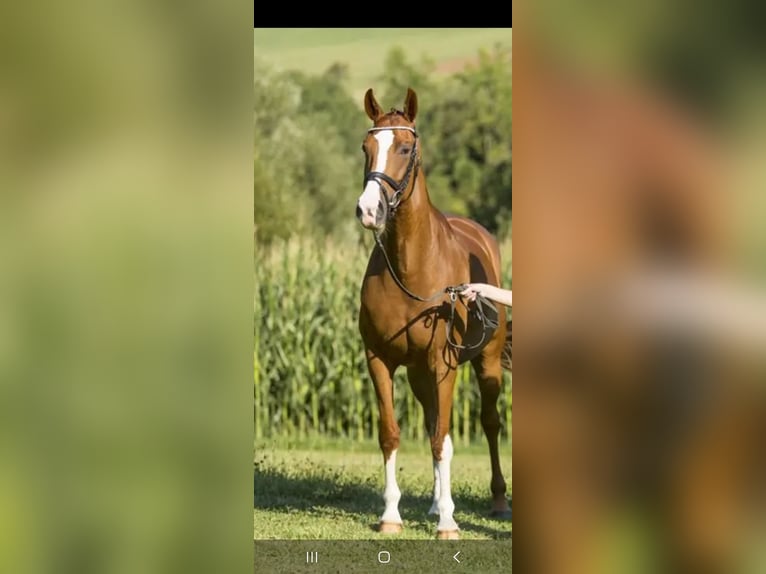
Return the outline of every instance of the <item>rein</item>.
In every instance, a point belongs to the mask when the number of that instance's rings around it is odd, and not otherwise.
[[[396,274],[388,256],[378,232],[374,230],[374,236],[376,243],[383,254],[389,271],[398,287],[411,298],[421,302],[431,302],[441,298],[444,294],[448,294],[450,299],[450,316],[446,326],[446,335],[448,344],[454,348],[461,350],[472,350],[483,346],[488,329],[494,331],[499,326],[498,322],[488,317],[483,310],[485,305],[497,314],[497,309],[491,301],[479,294],[475,298],[476,307],[472,310],[463,303],[470,312],[472,311],[482,324],[482,337],[476,345],[461,345],[455,342],[452,336],[455,314],[456,303],[460,292],[467,286],[463,284],[452,286],[448,286],[436,292],[429,297],[425,298],[411,292],[403,283]]]

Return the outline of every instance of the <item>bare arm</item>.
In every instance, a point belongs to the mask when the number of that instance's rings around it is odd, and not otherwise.
[[[501,304],[509,306],[512,306],[512,291],[504,289],[491,285],[483,283],[472,283],[467,285],[461,293],[461,295],[465,297],[470,301],[475,300],[477,294],[481,295],[486,298]]]

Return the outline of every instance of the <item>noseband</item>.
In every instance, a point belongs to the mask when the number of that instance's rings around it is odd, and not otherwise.
[[[407,130],[414,134],[415,140],[410,155],[409,161],[403,179],[398,182],[385,173],[376,171],[371,171],[366,174],[364,179],[363,188],[369,181],[374,181],[379,184],[381,192],[384,197],[388,207],[387,217],[392,217],[403,200],[402,195],[408,186],[411,175],[414,173],[413,182],[417,176],[417,172],[419,165],[417,161],[417,150],[418,134],[414,128],[407,126],[386,126],[369,128],[368,133],[386,130]],[[394,190],[390,198],[384,190],[383,182],[385,182]]]

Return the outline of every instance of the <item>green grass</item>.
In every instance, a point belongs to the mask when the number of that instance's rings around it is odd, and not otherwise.
[[[510,48],[512,33],[510,28],[328,28],[305,29],[295,28],[272,29],[254,29],[254,54],[284,69],[295,69],[310,73],[321,73],[334,62],[346,63],[349,67],[351,93],[357,98],[369,87],[374,87],[375,79],[383,70],[384,58],[392,47],[402,46],[411,62],[418,62],[424,54],[428,56],[437,64],[437,72],[451,61],[474,58],[481,48],[490,49],[497,43]],[[456,71],[450,67],[443,72]]]
[[[256,443],[254,485],[254,539],[309,539],[342,540],[378,539],[390,536],[377,533],[375,529],[383,509],[383,472],[382,457],[375,442],[328,441],[324,439],[309,443],[281,444],[262,442]],[[490,480],[489,455],[485,444],[473,444],[468,447],[457,447],[452,463],[453,499],[456,506],[455,515],[463,540],[502,540],[511,538],[512,521],[489,518],[490,498],[489,484]],[[432,498],[433,476],[430,451],[426,441],[403,441],[397,456],[397,479],[402,494],[399,509],[404,522],[404,532],[395,539],[435,539],[437,518],[427,514]],[[506,443],[501,448],[501,462],[511,498],[511,447]]]

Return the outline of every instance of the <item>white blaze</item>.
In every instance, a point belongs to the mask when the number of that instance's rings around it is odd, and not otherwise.
[[[378,206],[381,196],[380,184],[375,181],[369,181],[366,185],[361,196],[359,197],[358,204],[362,214],[361,218],[363,225],[374,225]],[[374,137],[377,142],[378,147],[376,161],[372,171],[381,172],[385,172],[389,150],[393,143],[394,139],[394,130],[382,130],[375,133]]]
[[[385,463],[385,488],[383,497],[385,502],[385,509],[380,522],[397,523],[403,523],[398,510],[398,504],[401,497],[401,493],[396,480],[396,457],[397,451],[395,448],[392,452],[389,458]]]
[[[453,452],[453,448],[450,436],[446,435],[443,442],[441,460],[437,462],[437,470],[439,477],[439,497],[438,501],[439,521],[437,528],[438,531],[454,531],[459,529],[453,517],[455,506],[451,496],[451,490],[450,469]]]

